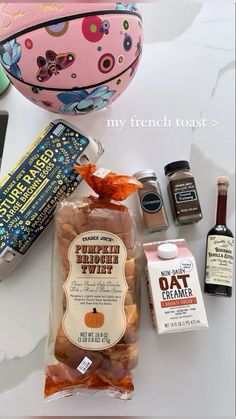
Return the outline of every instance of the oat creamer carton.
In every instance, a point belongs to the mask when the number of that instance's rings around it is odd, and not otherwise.
[[[196,266],[195,259],[188,248],[185,239],[178,239],[178,240],[159,242],[144,244],[144,249],[147,260],[147,276],[148,288],[150,299],[150,306],[153,318],[154,325],[157,329],[158,334],[162,334],[174,332],[187,331],[207,328],[208,324],[199,281]]]

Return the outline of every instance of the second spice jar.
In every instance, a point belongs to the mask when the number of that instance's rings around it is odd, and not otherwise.
[[[157,176],[153,170],[144,170],[135,173],[134,176],[136,178],[143,184],[143,188],[138,191],[139,198],[142,211],[143,219],[144,226],[146,231],[151,233],[166,230],[169,226],[161,192],[160,186],[157,180]]]
[[[169,179],[168,191],[174,222],[178,225],[196,223],[202,219],[202,213],[199,200],[195,182],[194,177],[192,173],[190,173],[190,166],[188,161],[177,161],[169,164],[165,166],[164,170]]]

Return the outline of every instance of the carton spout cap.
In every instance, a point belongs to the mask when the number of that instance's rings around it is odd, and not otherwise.
[[[159,257],[163,259],[171,259],[177,257],[178,253],[178,248],[175,244],[171,243],[166,243],[158,246],[157,252]]]

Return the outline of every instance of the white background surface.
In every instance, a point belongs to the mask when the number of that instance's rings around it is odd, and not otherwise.
[[[231,180],[228,209],[228,225],[233,231],[234,209],[234,47],[233,41],[234,11],[233,2],[227,1],[184,2],[162,1],[155,4],[142,5],[146,38],[142,62],[133,82],[124,94],[109,109],[81,117],[67,117],[66,119],[94,137],[100,139],[104,143],[105,153],[99,162],[100,166],[111,168],[115,171],[131,173],[142,168],[152,168],[157,171],[172,227],[166,232],[142,238],[147,241],[165,238],[185,237],[196,259],[202,287],[203,281],[206,233],[214,223],[217,175],[229,175]],[[204,296],[210,328],[203,331],[157,336],[151,326],[145,286],[142,293],[142,314],[140,338],[140,361],[134,377],[136,390],[132,401],[127,402],[106,398],[75,397],[44,404],[42,397],[44,352],[48,323],[52,232],[50,227],[26,257],[24,261],[0,286],[0,415],[102,415],[229,416],[234,414],[234,298],[228,299]],[[0,103],[0,108],[9,111],[10,119],[1,175],[5,175],[41,130],[57,116],[34,106],[13,89]],[[189,159],[196,180],[204,215],[204,220],[195,226],[174,227],[166,194],[166,179],[163,172],[164,164],[177,159]],[[141,119],[159,119],[166,115],[172,122],[172,128],[130,128],[130,119],[134,115]],[[206,118],[208,128],[176,128],[175,118],[195,119]],[[106,127],[108,118],[127,120],[123,131]],[[89,193],[88,187],[83,183],[79,188],[80,194]],[[136,209],[134,200],[130,199],[128,204]]]

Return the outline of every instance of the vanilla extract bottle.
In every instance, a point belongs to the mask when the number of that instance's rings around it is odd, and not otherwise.
[[[227,202],[227,194],[229,183],[229,178],[225,176],[222,176],[218,178],[217,186],[218,184],[218,198],[217,205],[216,224],[209,232],[207,238],[206,260],[205,277],[205,284],[204,291],[208,294],[222,296],[231,297],[232,293],[233,271],[234,249],[234,236],[226,224]]]

